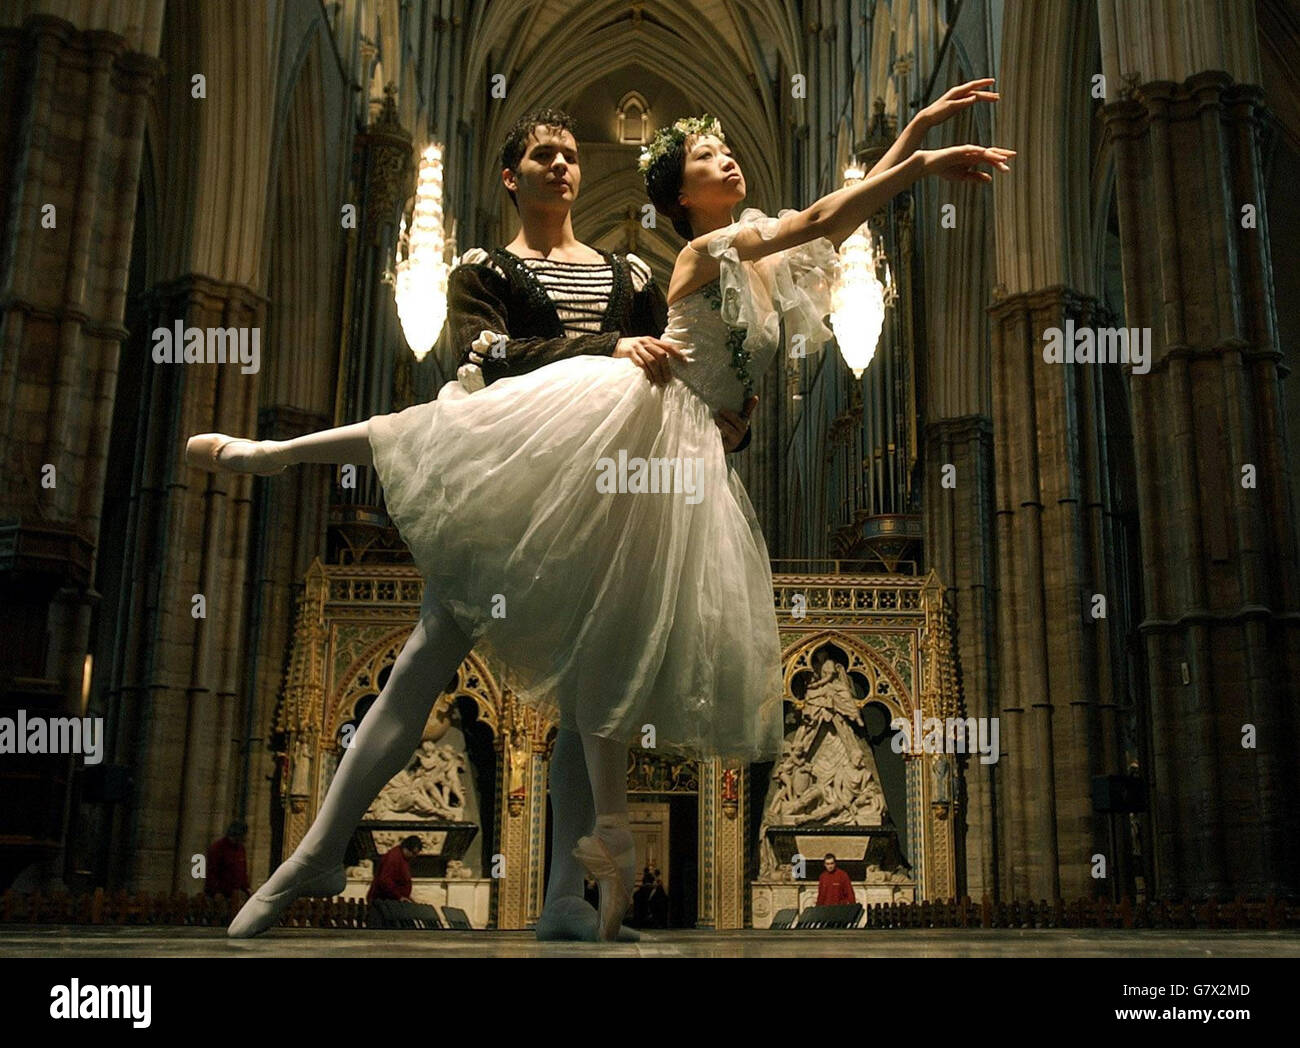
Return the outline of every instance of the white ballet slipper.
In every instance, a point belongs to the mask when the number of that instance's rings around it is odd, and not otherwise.
[[[600,903],[597,928],[599,941],[614,941],[625,913],[632,900],[632,884],[635,874],[636,853],[635,841],[624,827],[601,826],[599,817],[596,830],[592,835],[581,838],[573,853],[598,883]],[[627,835],[628,843],[615,855],[609,842],[617,828]]]
[[[249,898],[229,926],[227,934],[231,938],[251,938],[261,934],[277,923],[281,915],[300,897],[336,897],[346,889],[347,880],[342,865],[328,870],[311,869],[291,857],[284,864],[294,863],[300,870],[290,886],[274,894],[266,895],[261,888]]]
[[[287,464],[268,471],[262,471],[242,469],[228,462],[221,462],[219,457],[222,450],[231,443],[261,444],[260,441],[231,437],[217,432],[193,436],[187,442],[185,453],[186,461],[189,466],[211,472],[251,472],[261,476],[272,476],[283,472]]]
[[[592,942],[599,941],[597,924],[598,916],[597,909],[579,896],[565,896],[545,905],[535,928],[537,941],[579,941]],[[618,929],[617,942],[638,942],[642,937],[637,930],[623,925]]]

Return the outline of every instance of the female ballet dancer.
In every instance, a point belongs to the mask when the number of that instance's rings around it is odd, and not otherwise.
[[[713,119],[683,120],[659,133],[641,160],[651,200],[690,241],[678,258],[669,288],[670,318],[663,338],[683,351],[670,361],[675,380],[656,386],[627,358],[575,356],[469,393],[457,382],[446,383],[435,401],[346,427],[285,441],[245,441],[213,433],[190,440],[190,460],[209,467],[270,474],[293,462],[373,463],[383,485],[388,510],[426,581],[426,615],[449,615],[520,699],[548,712],[581,737],[596,811],[596,828],[573,852],[598,881],[600,937],[613,939],[630,899],[636,857],[627,819],[626,766],[628,745],[746,761],[774,759],[782,742],[781,663],[767,549],[745,489],[726,461],[713,415],[722,407],[738,410],[779,346],[778,316],[813,348],[833,337],[825,325],[837,245],[894,195],[928,173],[958,181],[991,181],[977,164],[1008,172],[1012,151],[969,145],[908,154],[855,185],[829,193],[803,211],[730,213],[744,196],[744,177]],[[294,890],[334,888],[304,877]],[[351,750],[369,747],[363,722]]]

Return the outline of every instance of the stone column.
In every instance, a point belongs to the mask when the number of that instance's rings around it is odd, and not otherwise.
[[[317,464],[297,465],[265,483],[251,523],[248,607],[248,646],[242,667],[241,692],[248,696],[248,707],[241,709],[235,735],[239,742],[236,798],[232,798],[233,813],[246,819],[252,828],[247,846],[250,876],[255,884],[286,856],[273,854],[267,820],[273,806],[272,781],[275,759],[269,745],[292,644],[294,609],[313,557],[325,548],[326,507],[336,466]],[[329,419],[287,406],[260,411],[258,437],[279,440],[329,428]]]
[[[122,694],[115,758],[136,768],[136,787],[117,877],[138,890],[194,890],[189,856],[202,851],[225,828],[234,800],[240,696],[245,680],[245,591],[252,486],[270,481],[245,475],[204,473],[184,465],[184,442],[189,435],[215,430],[233,434],[254,432],[258,374],[242,374],[239,363],[151,363],[148,377],[148,410],[139,454],[137,528],[127,539],[133,546],[124,578],[130,627],[112,686]],[[226,328],[262,328],[266,301],[247,288],[192,275],[152,291],[147,327]],[[196,595],[202,596],[204,617],[195,617]]]
[[[1257,896],[1300,892],[1300,805],[1294,755],[1300,739],[1300,572],[1297,567],[1295,502],[1287,466],[1290,454],[1283,415],[1267,217],[1260,176],[1259,136],[1265,112],[1262,91],[1213,66],[1179,81],[1149,78],[1216,57],[1201,31],[1168,37],[1179,53],[1151,56],[1139,67],[1131,45],[1153,22],[1172,26],[1176,8],[1144,1],[1135,12],[1119,7],[1103,52],[1108,79],[1128,78],[1127,90],[1105,109],[1115,146],[1127,322],[1151,336],[1151,371],[1131,376],[1146,615],[1141,627],[1145,643],[1154,762],[1154,813],[1158,892],[1167,897]],[[1249,70],[1238,49],[1255,46],[1252,16],[1223,29],[1224,66]]]
[[[498,764],[497,849],[502,858],[503,873],[494,882],[493,927],[500,930],[525,928],[534,917],[529,904],[537,901],[538,871],[544,862],[545,780],[542,762],[547,727],[532,709],[524,706],[507,690],[503,699],[502,722],[496,741]]]
[[[926,561],[943,582],[955,614],[959,670],[965,716],[988,718],[998,716],[995,613],[996,563],[992,508],[993,466],[992,428],[988,419],[980,414],[933,422],[926,427],[924,514]],[[959,875],[959,889],[978,899],[986,892],[997,897],[998,855],[995,814],[998,765],[967,761],[964,774],[965,796],[961,806],[966,867]]]
[[[1097,162],[1089,127],[1098,104],[1089,91],[1094,65],[1096,10],[1069,0],[1008,0],[1003,21],[999,93],[991,140],[1018,150],[1011,175],[994,179],[992,304],[988,306],[997,578],[996,682],[1002,756],[995,777],[1001,897],[1034,899],[1109,894],[1117,868],[1106,817],[1092,812],[1092,778],[1120,772],[1111,657],[1124,620],[1110,611],[1127,600],[1103,524],[1112,478],[1125,472],[1122,443],[1111,450],[1109,429],[1123,421],[1106,417],[1103,393],[1116,383],[1118,364],[1048,362],[1044,336],[1110,322],[1102,306],[1090,174]],[[1107,857],[1105,881],[1092,876],[1097,855]]]
[[[1089,873],[1093,855],[1109,851],[1105,820],[1091,811],[1092,776],[1112,770],[1114,747],[1104,738],[1100,716],[1099,635],[1105,622],[1090,616],[1093,594],[1109,595],[1090,528],[1088,497],[1096,471],[1106,468],[1085,453],[1096,440],[1097,412],[1088,409],[1093,365],[1048,363],[1043,357],[1044,335],[1050,328],[1066,329],[1067,320],[1082,328],[1100,318],[1096,301],[1059,286],[1003,297],[992,308],[994,435],[997,450],[995,512],[998,546],[998,624],[1002,766],[1007,790],[998,798],[1005,817],[1009,898],[1078,898],[1100,889]]]
[[[10,715],[19,708],[48,716],[83,715],[82,688],[95,594],[93,584],[119,356],[124,338],[123,315],[146,110],[162,65],[123,36],[105,29],[82,31],[60,18],[33,14],[19,27],[0,28],[0,95],[11,101],[0,110],[0,141],[7,143],[0,181],[0,227],[8,232],[0,267],[0,400],[8,408],[0,419],[0,633],[0,679],[26,678],[30,683],[0,696],[0,712]],[[63,845],[67,759],[46,755],[31,767],[44,785],[0,818],[0,836],[12,840],[0,850],[0,886],[33,860],[53,857]],[[138,4],[120,12],[123,18],[142,14]]]
[[[709,929],[718,927],[716,841],[718,829],[718,805],[716,797],[719,783],[720,763],[716,758],[699,760],[699,792],[698,796],[699,844],[697,897],[698,901],[696,927]]]

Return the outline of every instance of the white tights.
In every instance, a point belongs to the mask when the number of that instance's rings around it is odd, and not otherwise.
[[[279,441],[267,440],[257,441],[241,439],[225,446],[220,453],[220,464],[238,469],[258,470],[271,469],[287,464],[312,463],[351,464],[366,466],[373,466],[372,453],[368,435],[368,422],[361,422]]]
[[[342,862],[348,841],[364,814],[383,786],[406,766],[419,745],[431,707],[473,646],[449,613],[427,588],[420,618],[396,660],[383,690],[364,717],[341,761],[317,817],[291,857],[312,868],[334,868]],[[595,816],[626,817],[627,746],[617,741],[560,729],[550,766],[553,821],[551,871],[546,894],[547,905],[558,897],[583,895],[583,869],[572,853],[580,837],[591,832]],[[300,463],[373,464],[365,421],[280,442],[235,443],[222,452],[222,462],[248,456],[260,464]],[[293,872],[282,865],[264,887],[269,894],[281,890]]]

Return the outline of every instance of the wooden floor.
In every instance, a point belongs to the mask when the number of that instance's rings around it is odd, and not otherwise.
[[[452,957],[681,957],[704,958],[776,957],[804,958],[919,957],[1300,957],[1300,934],[1289,932],[1229,932],[1020,930],[791,931],[787,932],[678,930],[645,932],[639,944],[542,943],[523,931],[413,932],[302,929],[280,929],[253,940],[229,940],[221,930],[208,928],[116,928],[6,925],[0,928],[0,957],[390,957],[415,953]]]

